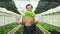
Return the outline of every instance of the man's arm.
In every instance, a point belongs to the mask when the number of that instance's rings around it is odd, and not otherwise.
[[[21,15],[19,22],[19,24],[23,25],[22,21],[22,17]]]
[[[39,21],[38,18],[37,14],[34,18],[35,20],[34,21],[36,25]]]

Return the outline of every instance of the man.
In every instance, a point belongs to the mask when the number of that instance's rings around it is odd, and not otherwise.
[[[27,16],[29,16],[29,17],[27,17],[28,20],[30,18],[32,20],[32,22],[34,22],[33,24],[29,24],[29,23],[23,23],[24,22],[24,20],[22,20],[21,24],[23,24],[24,25],[23,34],[36,34],[36,24],[37,24],[38,20],[35,18],[30,17],[28,13],[31,13],[32,16],[35,17],[35,13],[32,10],[33,9],[33,6],[31,4],[26,5],[26,11],[23,13],[23,17],[25,15],[26,12],[28,15]],[[22,18],[23,19],[23,18]]]

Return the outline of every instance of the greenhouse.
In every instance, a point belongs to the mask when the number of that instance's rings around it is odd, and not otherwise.
[[[36,23],[36,29],[37,27],[36,31],[37,29],[37,34],[60,34],[60,0],[0,0],[0,34],[23,34],[23,25],[20,24],[21,17],[24,11],[25,9],[26,11],[25,7],[27,4],[31,4],[33,7],[33,12],[36,13],[38,20],[39,21],[37,25]]]

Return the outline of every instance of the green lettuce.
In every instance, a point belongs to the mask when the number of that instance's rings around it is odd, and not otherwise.
[[[34,12],[26,11],[23,13],[23,16],[27,16],[34,17],[35,15],[35,13]]]

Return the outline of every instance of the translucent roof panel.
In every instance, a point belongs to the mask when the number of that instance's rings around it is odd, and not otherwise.
[[[23,0],[25,1],[19,0],[14,0],[14,2],[19,12],[22,14],[22,13],[25,9],[25,6],[28,4],[32,4],[33,8],[33,12],[35,10],[37,6],[39,1],[34,1],[36,0],[30,1],[32,0],[25,0],[27,1]]]
[[[17,0],[17,1],[39,1],[39,0]],[[16,1],[16,0],[15,0]]]

